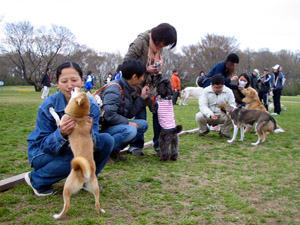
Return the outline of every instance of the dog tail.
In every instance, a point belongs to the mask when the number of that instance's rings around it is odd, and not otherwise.
[[[285,131],[280,127],[276,124],[276,120],[274,119],[275,118],[270,115],[270,119],[274,124],[274,129],[273,127],[274,133],[284,133]]]
[[[274,119],[275,118],[270,115],[269,116],[269,119],[273,122],[274,126],[273,131],[274,129],[275,134],[277,132],[275,132],[277,128],[276,120]]]
[[[177,125],[174,129],[174,133],[180,133],[181,132],[183,128],[182,125]]]
[[[83,175],[85,179],[85,180],[89,180],[89,179],[91,175],[91,168],[89,162],[83,157],[75,157],[71,162],[71,167],[76,171],[81,170]]]

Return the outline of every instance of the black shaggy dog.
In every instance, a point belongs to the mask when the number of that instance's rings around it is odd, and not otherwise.
[[[182,125],[177,125],[176,127],[174,116],[174,112],[172,102],[172,90],[170,82],[168,79],[161,79],[157,87],[157,96],[156,100],[155,109],[158,115],[159,122],[162,128],[160,134],[159,138],[160,158],[161,161],[172,160],[177,160],[178,156],[178,135],[182,130]]]

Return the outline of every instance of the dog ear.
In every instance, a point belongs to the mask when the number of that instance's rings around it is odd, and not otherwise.
[[[81,105],[81,103],[83,99],[83,97],[82,96],[78,96],[77,98],[76,96],[76,101],[78,105]]]
[[[219,107],[221,111],[221,112],[226,114],[226,108],[227,104],[223,104],[219,106]]]

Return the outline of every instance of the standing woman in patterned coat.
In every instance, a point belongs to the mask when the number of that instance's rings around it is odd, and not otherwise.
[[[167,46],[171,49],[175,47],[177,43],[177,32],[175,28],[171,25],[167,23],[162,23],[157,26],[138,35],[138,36],[130,45],[127,53],[125,56],[124,61],[134,58],[143,61],[146,65],[147,70],[144,79],[140,85],[136,89],[139,94],[144,85],[149,85],[151,93],[149,97],[151,98],[156,96],[156,89],[155,82],[161,75],[161,71],[163,66],[162,49]],[[159,156],[159,145],[158,140],[161,128],[158,122],[157,114],[153,114],[153,125],[154,135],[153,140],[155,152],[156,150]],[[146,107],[135,117],[138,119],[146,119]],[[129,150],[130,152],[137,148],[142,147],[137,145],[139,144],[132,143]]]

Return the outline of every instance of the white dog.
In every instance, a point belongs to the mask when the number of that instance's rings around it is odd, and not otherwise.
[[[187,103],[186,103],[188,98],[192,96],[196,98],[199,98],[201,96],[203,89],[202,87],[186,87],[185,89],[181,91],[181,96],[180,103],[178,104],[183,105],[187,105]],[[181,101],[181,100],[183,100],[182,104]]]

